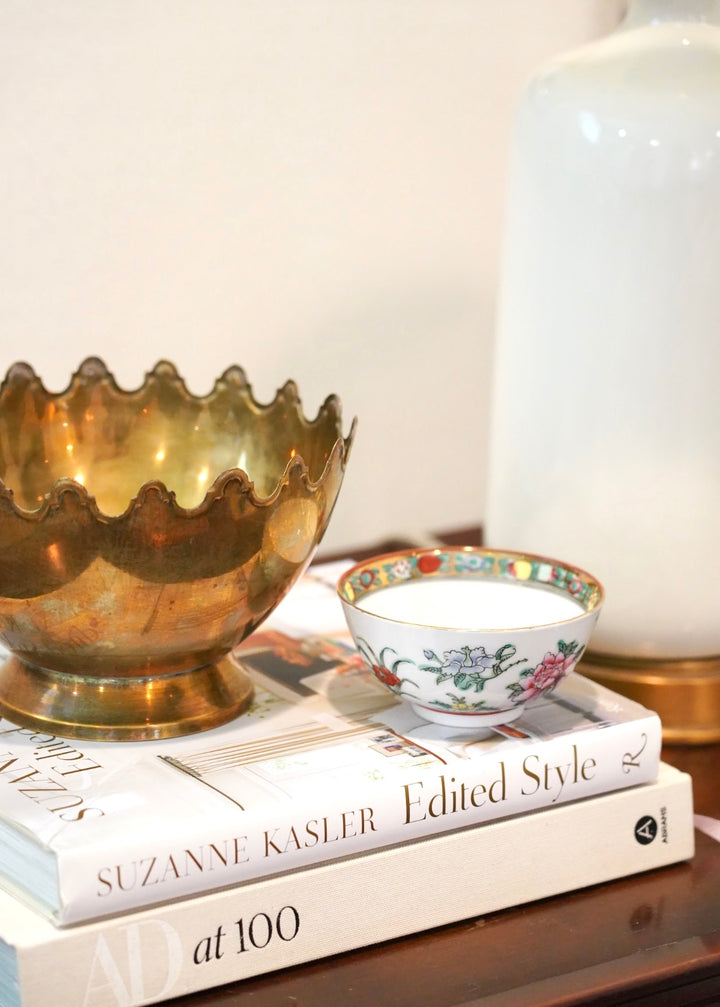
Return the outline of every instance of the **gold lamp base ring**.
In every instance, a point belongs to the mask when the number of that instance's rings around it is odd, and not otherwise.
[[[251,702],[253,691],[251,679],[230,657],[225,657],[213,664],[191,670],[145,677],[103,677],[63,672],[31,666],[12,655],[0,668],[0,713],[15,724],[45,733],[69,738],[104,741],[142,741],[169,738],[210,729],[233,719],[245,710]]]
[[[667,743],[688,744],[704,744],[720,741],[720,656],[695,659],[657,660],[625,657],[589,652],[580,666],[581,673],[615,691],[625,695],[658,713],[663,724],[663,738]]]

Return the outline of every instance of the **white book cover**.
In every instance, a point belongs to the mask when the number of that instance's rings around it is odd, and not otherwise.
[[[137,743],[72,742],[0,720],[0,880],[65,925],[229,886],[299,867],[652,781],[657,775],[662,742],[657,715],[575,673],[527,708],[520,720],[485,737],[423,722],[367,671],[349,638],[334,585],[345,564],[311,569],[265,624],[244,643],[236,655],[255,680],[252,709],[228,725],[189,738]]]
[[[59,1004],[77,1007],[138,1007],[446,924],[686,860],[694,853],[691,779],[663,763],[656,782],[439,835],[279,875],[235,888],[74,927],[59,928],[7,893],[0,891],[0,1003],[5,1007],[46,1007]],[[542,848],[542,870],[527,850]],[[367,892],[372,891],[372,911],[367,911]]]

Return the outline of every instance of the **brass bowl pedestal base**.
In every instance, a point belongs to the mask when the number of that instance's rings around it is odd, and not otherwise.
[[[632,658],[588,652],[579,668],[580,673],[658,713],[662,721],[664,742],[673,744],[702,744],[720,741],[720,657],[685,660],[657,660]]]
[[[246,709],[252,699],[253,687],[249,675],[228,656],[213,664],[187,671],[144,677],[101,677],[61,672],[29,666],[13,655],[0,668],[0,713],[15,724],[62,737],[99,741],[146,741],[186,735],[216,727],[234,718]]]

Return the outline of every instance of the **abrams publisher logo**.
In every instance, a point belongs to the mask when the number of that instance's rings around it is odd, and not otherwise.
[[[637,842],[643,845],[648,845],[654,841],[658,834],[658,823],[657,819],[650,815],[645,815],[636,822],[634,832]],[[668,844],[668,831],[667,808],[664,806],[660,808],[660,830],[662,842]]]
[[[639,819],[635,826],[634,834],[637,842],[643,845],[647,845],[653,842],[657,835],[658,829],[658,825],[656,819],[651,816],[647,815]]]

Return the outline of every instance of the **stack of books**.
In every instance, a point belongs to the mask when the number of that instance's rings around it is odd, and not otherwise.
[[[0,1003],[5,1007],[41,1007],[58,1002],[95,1007],[136,1007],[688,859],[694,852],[691,780],[660,761],[661,726],[657,715],[575,673],[531,706],[512,727],[494,728],[484,737],[423,722],[367,671],[351,643],[334,590],[345,563],[313,567],[268,620],[235,653],[254,680],[255,696],[251,710],[229,725],[188,738],[138,743],[74,742],[0,721]]]

